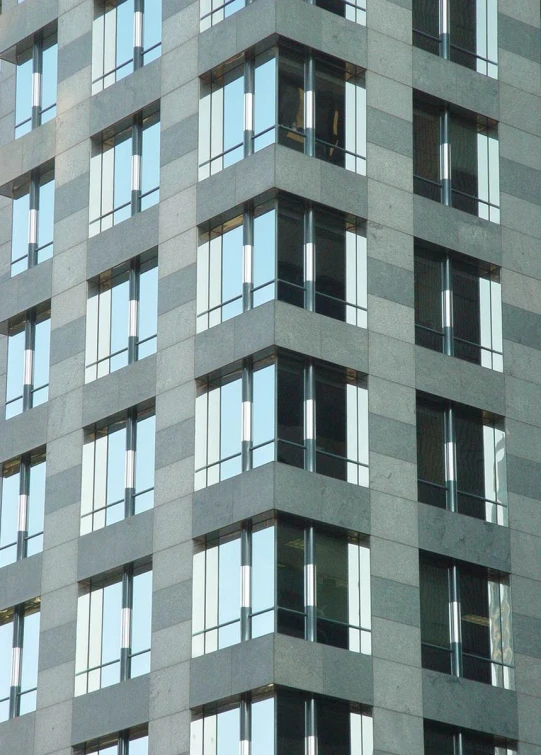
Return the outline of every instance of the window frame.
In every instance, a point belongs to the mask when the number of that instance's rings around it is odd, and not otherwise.
[[[54,164],[49,163],[32,170],[29,176],[15,182],[13,186],[12,197],[12,205],[23,197],[28,196],[28,208],[24,207],[24,213],[26,217],[26,227],[23,231],[26,241],[21,247],[26,246],[26,252],[14,258],[14,240],[19,234],[15,232],[16,212],[12,208],[12,227],[11,278],[51,258],[54,252],[54,216],[55,182]],[[52,217],[46,218],[52,229],[51,239],[40,244],[40,230],[43,224],[43,216],[44,210],[41,208],[44,188],[52,184]],[[14,271],[14,267],[18,267],[26,261],[26,266]]]
[[[145,8],[146,2],[150,4],[153,0],[95,0],[94,7],[94,16],[92,34],[92,95],[100,92],[161,56],[161,34],[159,42],[155,42],[145,49],[145,21],[147,17],[147,12],[152,15],[159,12],[159,23],[161,28],[161,0],[155,0],[152,8],[153,14]],[[133,6],[132,17],[132,22],[127,28],[131,31],[132,51],[132,57],[119,63],[117,62],[119,42],[117,35],[119,28],[126,28],[118,19],[118,8],[127,3],[127,12],[131,10],[129,3]],[[113,57],[115,65],[105,70],[106,65]],[[127,66],[131,68],[118,76]],[[151,60],[145,60],[145,56],[149,56]]]
[[[2,485],[0,487],[0,556],[8,549],[14,549],[14,558],[3,562],[2,567],[43,551],[43,531],[45,488],[46,456],[44,446],[2,463],[1,468]],[[41,529],[29,535],[29,526],[32,518],[36,517],[32,483],[33,476],[32,469],[37,466],[44,464],[42,471],[44,481],[42,497],[38,495],[37,517],[41,524]],[[8,492],[6,488],[5,479],[18,474],[17,499],[15,505],[10,507],[12,511],[5,514],[7,503]],[[5,515],[14,526],[14,539],[8,543],[4,543],[4,529]],[[29,553],[29,541],[41,537],[41,544],[38,540],[37,550]]]
[[[120,414],[97,423],[85,430],[82,464],[81,516],[80,535],[88,534],[153,508],[154,502],[154,485],[137,490],[137,470],[142,451],[138,446],[139,423],[151,420],[150,432],[153,428],[153,449],[155,453],[155,405],[151,402],[145,402]],[[123,433],[125,437],[122,466],[124,485],[122,498],[109,501],[110,487],[109,470],[118,471],[119,465],[112,462],[116,446],[111,446],[111,438],[118,432]],[[114,507],[121,507],[121,516],[113,515],[112,521],[107,521],[108,515]],[[154,478],[155,461],[152,456],[150,467]],[[141,497],[145,502],[142,509],[137,507],[138,501]],[[96,502],[105,504],[96,507]],[[149,460],[146,454],[141,458]],[[148,502],[147,497],[151,498],[150,506]]]
[[[450,743],[450,753],[464,753],[464,744],[477,742],[483,745],[489,745],[493,746],[493,751],[492,755],[517,755],[517,747],[515,743],[503,738],[479,732],[447,725],[426,719],[423,720],[424,735],[424,743],[426,755],[430,755],[427,749],[427,741],[430,734],[437,734],[447,737]],[[436,755],[442,755],[439,748]],[[439,742],[435,745],[439,747],[441,743]],[[431,752],[437,752],[431,748]]]
[[[514,658],[513,651],[509,575],[489,568],[421,552],[420,558],[421,612],[421,637],[422,667],[440,673],[444,673],[507,689],[515,689]],[[443,604],[447,602],[446,618],[448,622],[448,645],[444,646],[432,643],[423,638],[424,630],[423,612],[432,608],[423,605],[423,568],[438,569],[445,573],[447,586],[446,595],[438,595]],[[464,615],[460,584],[467,579],[477,579],[485,582],[488,618],[477,615]],[[477,631],[479,626],[488,626],[491,655],[485,656],[464,650],[463,631],[465,624]],[[478,665],[477,675],[465,671],[465,658]],[[490,682],[482,678],[481,663],[489,664]],[[434,584],[430,588],[431,601],[435,602]],[[427,652],[433,655],[432,665],[427,659]],[[446,653],[449,663],[441,663]],[[434,650],[439,655],[440,661],[434,654]]]
[[[476,51],[468,50],[453,43],[453,37],[452,11],[450,0],[432,0],[435,12],[434,17],[438,16],[439,32],[437,36],[429,33],[425,30],[413,27],[413,45],[463,66],[466,65],[455,58],[469,56],[476,66],[464,66],[491,78],[498,79],[498,19],[497,0],[476,0],[476,21],[483,23],[485,27],[483,36],[476,23]],[[415,24],[415,3],[414,1],[413,18],[413,24]]]
[[[414,254],[416,317],[416,344],[499,372],[503,372],[503,344],[502,321],[501,268],[442,248],[430,246],[416,242],[414,248]],[[479,342],[469,341],[456,335],[455,331],[459,323],[453,303],[455,271],[465,271],[478,278],[480,291],[479,302]],[[441,325],[439,329],[435,329],[419,322],[419,304],[427,300],[419,286],[419,274],[422,260],[430,260],[440,267],[440,276],[439,292],[433,292],[438,298]],[[456,353],[456,341],[479,352],[479,361]],[[433,346],[428,344],[428,338],[433,338]],[[441,348],[435,348],[439,339],[441,343]],[[484,285],[480,281],[487,281]]]
[[[414,91],[413,106],[413,148],[414,170],[413,179],[414,193],[496,224],[500,224],[499,136],[497,124],[494,120],[473,112],[454,109],[448,104]],[[475,195],[457,187],[457,180],[453,181],[454,175],[459,176],[461,172],[454,169],[456,154],[460,160],[460,153],[456,148],[453,152],[453,143],[459,142],[458,137],[453,141],[453,131],[459,128],[477,134],[476,147],[477,164],[475,178],[477,186]],[[430,178],[417,172],[418,166],[424,167],[422,154],[417,143],[432,148],[432,154],[425,156],[425,163],[433,162],[430,166],[434,175]],[[432,134],[419,128],[420,118],[432,117]]]
[[[12,631],[9,697],[1,698],[0,705],[7,703],[7,716],[0,715],[0,721],[6,721],[36,710],[35,696],[28,709],[23,710],[21,705],[23,696],[37,693],[38,679],[39,644],[39,628],[41,604],[40,596],[24,603],[0,611],[0,627],[12,622],[13,627]],[[25,666],[25,642],[28,650],[28,637],[25,638],[26,618],[38,613],[38,620],[36,636],[32,638],[37,645],[37,649],[30,673],[33,683],[26,689],[22,689],[23,678],[28,667]]]
[[[15,139],[19,138],[56,117],[58,76],[58,44],[56,23],[42,29],[27,40],[18,46],[16,58],[16,90]],[[25,106],[25,110],[29,109],[30,115],[22,120],[18,120],[17,115],[19,100],[20,89],[23,85],[19,79],[21,70],[24,63],[28,63],[30,67],[30,79],[28,83],[29,91],[24,94],[29,96]],[[56,93],[55,102],[44,105],[44,81],[48,79],[50,74],[56,75]],[[52,48],[56,48],[49,75],[47,64],[44,71],[45,53]]]
[[[152,594],[152,563],[150,559],[144,559],[125,565],[119,570],[92,577],[80,583],[77,612],[77,641],[76,646],[75,697],[94,691],[149,673],[151,653],[151,630],[150,625]],[[104,646],[104,590],[115,585],[120,585],[120,605],[112,607],[119,609],[117,617],[114,611],[106,613],[106,618],[112,616],[117,620],[118,634],[118,646],[114,643],[114,651],[118,650],[118,657],[103,662]],[[147,620],[148,647],[133,653],[133,647],[134,613],[143,610]],[[150,599],[146,605],[134,607],[135,578],[150,573]],[[103,671],[118,663],[118,678],[104,682]],[[134,674],[133,659],[148,656],[145,660],[146,667]],[[91,657],[99,657],[99,663],[91,663]]]
[[[271,300],[280,300],[331,317],[320,305],[320,296],[330,301],[329,307],[343,308],[342,316],[334,318],[363,328],[367,327],[367,269],[366,222],[351,215],[282,193],[278,193],[270,198],[248,203],[232,211],[221,222],[210,221],[201,227],[197,256],[197,327],[198,333]],[[318,271],[331,256],[323,247],[319,249],[316,236],[326,216],[344,223],[344,298],[334,297],[318,288]],[[302,234],[302,248],[296,250],[302,258],[302,284],[286,279],[279,271],[282,263],[280,229],[285,226],[285,218],[293,214]],[[272,277],[261,281],[259,266],[269,267],[270,251],[273,270]],[[236,232],[237,242],[235,246],[236,256],[232,265],[229,233]],[[235,297],[224,296],[224,290],[234,285],[236,292]],[[272,223],[272,239],[267,232],[268,223]],[[233,266],[236,273],[235,279],[230,275]],[[273,249],[262,248],[269,243]],[[227,283],[224,275],[229,270]]]
[[[90,172],[89,237],[93,236],[108,229],[153,206],[159,202],[160,145],[160,106],[156,103],[115,125],[93,138]],[[126,169],[118,168],[119,158],[123,156],[119,146],[130,141],[129,170],[130,175],[129,186],[126,177]],[[151,150],[145,148],[145,137],[153,127],[157,127],[157,142]],[[158,185],[145,189],[146,167],[150,168],[150,173],[157,171]],[[123,198],[117,205],[116,194],[118,190],[130,198]]]
[[[5,418],[8,419],[48,401],[50,362],[50,323],[51,315],[50,302],[45,302],[8,321],[7,334],[8,339],[7,358],[7,368]],[[35,386],[36,366],[38,362],[36,352],[40,353],[43,347],[47,349],[47,359],[45,369],[39,364],[39,369],[43,371],[47,381]],[[15,382],[19,384],[18,377],[22,378],[21,393],[13,397],[8,397],[10,388],[9,381],[10,371],[17,371]],[[15,357],[11,356],[12,350],[16,345],[13,339],[22,334],[22,350],[19,346],[21,362],[16,364]],[[43,344],[37,342],[37,329],[43,322],[49,322],[48,328],[45,333]],[[45,391],[44,396],[40,396],[40,400],[36,403],[35,395],[41,391]],[[15,405],[15,411],[11,414],[11,406],[16,402],[20,402],[20,410]]]
[[[368,397],[366,377],[356,371],[285,352],[279,351],[266,357],[246,359],[241,367],[200,382],[196,402],[195,490],[201,489],[272,461],[278,461],[310,471],[320,471],[320,466],[335,465],[334,474],[320,473],[364,487],[368,487]],[[320,412],[318,417],[315,396],[318,382],[333,384],[334,379],[339,390],[343,387],[347,421],[341,442],[345,447],[345,457],[318,442],[317,433],[323,429],[324,413]],[[278,399],[286,395],[286,390],[279,390],[278,383],[286,380],[289,373],[301,400],[295,407],[296,417],[291,414],[291,408],[282,407]],[[275,398],[271,418],[269,410],[268,390],[272,390]],[[226,404],[222,402],[224,387],[231,396]],[[262,386],[261,380],[271,381],[271,386]],[[222,412],[223,405],[228,410],[227,418]],[[264,375],[266,367],[272,370]],[[224,447],[230,448],[224,456]],[[293,394],[287,390],[288,399]]]
[[[85,364],[85,383],[91,382],[155,353],[157,338],[157,314],[158,260],[157,249],[128,261],[102,273],[88,282]],[[152,334],[140,339],[141,323],[140,313],[148,303],[143,298],[142,276],[152,271],[156,277],[155,286],[156,296],[155,327]],[[115,304],[113,300],[114,288],[127,282],[127,303],[124,313],[124,323],[126,331],[126,345],[121,349],[111,350]],[[118,358],[122,362],[125,355],[125,362],[112,367],[112,360]],[[144,345],[147,352],[140,356],[140,350]]]
[[[366,175],[366,121],[367,117],[365,69],[321,53],[315,53],[303,46],[283,41],[262,51],[248,50],[214,69],[201,79],[199,126],[199,181],[204,179],[245,158],[271,144],[285,144],[291,148],[361,175]],[[335,143],[329,144],[318,135],[318,126],[322,126],[322,119],[317,117],[318,100],[326,93],[317,88],[316,81],[321,74],[320,67],[327,70],[327,75],[344,84],[340,102],[342,110],[336,110],[332,125]],[[291,95],[298,104],[297,118],[302,122],[287,126],[283,124],[285,103],[289,103],[291,116]],[[289,101],[285,92],[288,66],[297,67],[297,78],[290,87]],[[269,87],[274,87],[274,104],[269,97]],[[262,74],[264,65],[269,65],[266,78]],[[265,109],[265,104],[270,102],[274,107]],[[258,120],[263,120],[262,129],[258,128]],[[236,137],[233,144],[228,143],[232,136]]]
[[[370,551],[368,539],[360,534],[314,524],[304,520],[274,515],[262,517],[232,530],[206,537],[199,545],[193,559],[192,658],[270,633],[281,633],[297,636],[296,632],[281,631],[280,614],[291,610],[280,605],[279,566],[280,535],[289,529],[298,533],[303,542],[302,553],[303,595],[304,613],[297,615],[304,627],[303,639],[371,655],[370,572]],[[324,616],[318,596],[319,574],[323,567],[325,541],[332,537],[347,546],[347,568],[348,622]],[[348,635],[340,638],[341,643],[325,641],[319,633],[326,621]],[[264,594],[256,586],[264,571],[268,570],[269,542],[264,546],[265,540],[272,540],[272,577],[267,573]],[[223,593],[229,583],[240,586],[240,592],[231,599]],[[219,620],[223,609],[227,612],[226,621]],[[226,573],[221,570],[224,558]],[[262,609],[259,605],[262,599],[265,604]],[[254,600],[257,596],[257,603],[254,611]],[[235,567],[230,568],[234,559]]]
[[[142,739],[146,739],[146,750],[148,755],[148,726],[133,727],[126,731],[89,741],[75,748],[74,755],[100,755],[102,748],[109,748],[117,744],[117,751],[116,755],[131,755],[131,750],[130,743]],[[137,755],[142,755],[137,747],[138,752]]]

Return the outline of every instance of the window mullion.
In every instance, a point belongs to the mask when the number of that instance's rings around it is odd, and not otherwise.
[[[250,527],[244,527],[241,532],[241,608],[240,612],[241,630],[241,642],[251,638],[250,614],[251,612],[251,585],[252,543],[252,532]]]
[[[445,466],[447,497],[447,509],[454,512],[457,511],[457,490],[456,467],[456,440],[454,422],[454,409],[452,405],[449,405],[445,413]]]
[[[11,718],[15,717],[19,715],[19,707],[21,684],[22,654],[23,650],[23,634],[24,604],[14,608],[13,615],[13,634],[12,657],[10,688],[10,709],[9,713]]]
[[[315,61],[312,54],[308,54],[305,61],[305,150],[305,154],[315,157]]]
[[[38,234],[39,191],[40,187],[40,180],[39,171],[33,170],[31,176],[29,187],[29,207],[28,230],[28,268],[37,264]]]
[[[140,114],[135,116],[132,131],[132,160],[131,183],[131,214],[134,215],[140,211],[141,201],[141,173],[142,151],[142,118]]]
[[[451,168],[451,155],[450,132],[450,115],[449,108],[446,106],[443,110],[440,117],[441,140],[440,149],[440,175],[441,179],[442,203],[450,207],[452,203],[451,183],[452,181]]]
[[[129,312],[128,335],[128,363],[134,363],[137,359],[138,312],[139,306],[140,284],[140,266],[138,257],[131,266],[129,273]]]
[[[462,731],[458,731],[460,732],[457,732],[455,741],[456,745],[456,755],[463,755],[464,751],[464,748],[463,735]]]
[[[250,750],[251,730],[251,700],[245,696],[243,696],[240,702],[240,730],[239,734],[240,738],[240,755],[249,755]]]
[[[315,228],[314,210],[310,202],[305,211],[305,268],[304,272],[305,286],[305,308],[309,311],[315,311],[315,285],[316,263]]]
[[[129,732],[122,732],[118,738],[118,742],[117,755],[129,755]]]
[[[33,129],[39,126],[41,121],[41,92],[42,70],[42,55],[43,39],[41,33],[35,37],[32,49],[32,89],[31,93],[32,101],[31,121]]]
[[[449,255],[446,255],[443,265],[443,299],[442,303],[443,321],[444,345],[444,354],[452,356],[454,352],[453,327],[454,323],[453,318],[453,301],[452,278],[452,264]]]
[[[305,529],[305,614],[306,618],[305,635],[306,639],[313,642],[317,640],[316,615],[316,570],[315,537],[314,527],[310,526]]]
[[[306,755],[317,755],[317,719],[316,702],[315,698],[312,696],[305,701],[305,718],[306,744],[305,749]]]
[[[441,56],[446,59],[450,59],[450,15],[449,0],[440,0],[440,34]]]
[[[35,313],[32,312],[27,315],[25,322],[25,342],[24,361],[23,384],[23,410],[31,409],[32,403],[33,371],[35,336]]]
[[[316,410],[315,405],[315,369],[312,361],[308,361],[304,371],[305,387],[305,395],[304,420],[305,426],[304,430],[305,436],[305,467],[307,471],[315,471],[316,466],[315,459],[316,450],[315,429],[316,418],[315,415]]]
[[[242,294],[243,300],[243,311],[249,311],[252,307],[253,266],[253,234],[254,212],[253,208],[246,207],[243,214],[243,290]]]
[[[241,453],[242,471],[248,471],[251,467],[252,420],[252,410],[253,392],[252,388],[253,376],[253,368],[245,363],[242,370],[242,384],[241,388],[242,394],[241,403],[241,430],[242,434],[241,441]]]
[[[451,644],[451,651],[452,673],[456,676],[462,676],[462,652],[461,629],[461,616],[458,567],[453,563],[449,570],[450,610]]]
[[[130,656],[131,634],[131,619],[133,599],[133,567],[130,565],[124,569],[122,576],[122,596],[121,619],[121,636],[120,659],[120,680],[122,681],[130,678],[130,669],[131,661]]]
[[[135,465],[137,422],[137,414],[136,410],[129,410],[126,422],[126,443],[125,476],[125,510],[124,514],[126,518],[134,514],[135,482]]]
[[[255,59],[252,57],[245,59],[244,72],[244,156],[246,157],[252,154],[253,150],[254,132],[254,118],[255,96],[254,88],[255,86]]]
[[[26,555],[26,542],[28,518],[28,505],[29,487],[30,465],[30,456],[22,456],[19,468],[19,485],[18,508],[17,535],[17,559],[23,559]]]
[[[134,0],[134,27],[133,32],[134,54],[134,71],[143,66],[143,51],[144,47],[143,32],[143,22],[144,0]]]

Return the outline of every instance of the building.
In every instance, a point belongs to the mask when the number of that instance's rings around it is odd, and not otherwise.
[[[541,754],[541,100],[540,9],[537,0],[370,0],[150,0],[2,0],[0,20],[0,573],[0,751],[9,755],[510,755]]]

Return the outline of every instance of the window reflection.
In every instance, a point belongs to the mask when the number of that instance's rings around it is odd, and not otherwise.
[[[10,418],[22,412],[45,402],[48,398],[50,339],[50,304],[46,303],[10,320],[8,327],[8,345],[5,418]]]
[[[155,353],[157,336],[157,300],[158,278],[157,257],[156,253],[149,253],[105,272],[89,284],[89,296],[87,304],[86,364],[85,373],[85,382],[89,382],[115,371],[137,360]]]
[[[451,404],[420,395],[417,405],[418,498],[421,502],[498,524],[507,525],[507,503],[505,447],[505,431],[500,419],[487,412],[458,404]]]
[[[0,567],[42,551],[43,547],[43,531],[45,488],[45,449],[43,448],[2,463],[2,482],[0,504]]]
[[[415,98],[414,103],[413,123],[414,149],[414,192],[494,223],[500,223],[499,170],[499,157],[498,134],[496,124],[488,118],[472,113],[466,116],[450,109],[448,105]]]
[[[200,180],[275,142],[361,174],[366,173],[366,104],[364,72],[351,64],[323,55],[314,55],[301,47],[283,45],[254,55],[240,56],[215,69],[201,84],[199,158]]]
[[[206,329],[275,298],[351,324],[366,327],[367,288],[366,279],[366,240],[363,222],[354,217],[297,199],[280,193],[275,199],[255,206],[246,205],[243,212],[217,225],[209,224],[209,228],[201,233],[198,251],[198,278],[197,301],[198,331]]]
[[[509,582],[508,576],[487,568],[440,558],[436,561],[427,555],[422,555],[420,565],[422,667],[509,689],[514,689],[514,679]],[[458,605],[457,611],[453,607],[454,603]]]
[[[134,0],[97,0],[95,7],[96,13],[93,24],[92,77],[92,94],[99,92],[159,57],[161,52],[162,0],[146,0],[136,4]]]
[[[160,131],[160,115],[154,105],[133,116],[132,122],[126,127],[125,122],[109,129],[94,140],[90,171],[90,225],[89,232],[91,236],[109,228],[137,213],[151,207],[159,201]]]
[[[462,752],[466,755],[516,755],[517,750],[515,744],[499,737],[478,733],[468,730],[461,730],[454,727],[443,725],[432,721],[424,720],[424,755],[453,755],[457,752]]]
[[[120,572],[93,578],[82,585],[78,601],[75,696],[84,694],[150,672],[150,623],[152,596],[152,580],[151,563],[144,561],[128,565]]]
[[[304,755],[313,745],[321,755],[373,755],[372,717],[362,706],[350,702],[309,695],[304,692],[271,688],[263,692],[257,691],[233,701],[205,707],[198,712],[192,722],[190,755],[228,755],[241,751],[241,741],[247,742],[252,755]]]
[[[240,370],[201,386],[196,402],[195,487],[199,489],[274,460],[364,486],[368,486],[367,389],[362,377],[352,371],[280,354],[247,365]],[[268,401],[274,394],[274,406]],[[331,417],[340,419],[332,424]]]
[[[498,69],[497,0],[474,0],[467,2],[460,0],[414,0],[412,5],[413,21],[413,42],[415,46],[497,79]]]
[[[155,437],[155,415],[153,406],[135,407],[114,421],[105,421],[86,431],[83,449],[83,466],[81,500],[81,535],[109,525],[153,507],[154,499]]]
[[[23,604],[0,611],[0,722],[34,711],[36,707],[36,703],[39,645],[40,605],[40,598],[36,598]]]
[[[55,183],[54,178],[54,168],[46,165],[32,171],[30,177],[15,183],[13,190],[12,210],[11,275],[14,276],[50,258],[53,254],[54,198]]]
[[[370,553],[367,543],[359,536],[313,526],[301,521],[283,518],[272,518],[226,535],[208,538],[204,548],[194,556],[193,626],[193,655],[197,656],[275,631],[293,636],[369,654],[371,650],[370,617]],[[309,586],[311,582],[315,587],[315,604]]]
[[[83,747],[79,747],[75,749],[75,755],[148,755],[148,736],[147,727],[137,727],[121,734],[117,734],[86,743]]]
[[[56,28],[52,26],[42,30],[18,47],[16,65],[15,122],[15,139],[25,134],[50,120],[56,116],[57,80],[57,55],[58,49]]]

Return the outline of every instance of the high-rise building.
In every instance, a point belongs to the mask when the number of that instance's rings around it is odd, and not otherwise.
[[[539,0],[1,0],[0,26],[0,754],[14,755],[541,755],[541,40]]]

